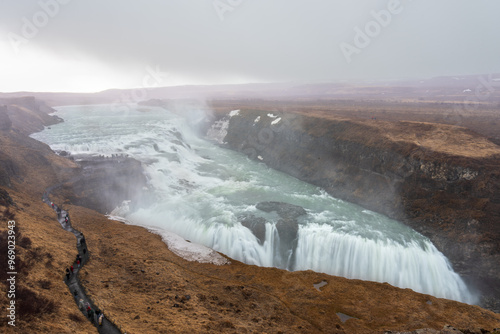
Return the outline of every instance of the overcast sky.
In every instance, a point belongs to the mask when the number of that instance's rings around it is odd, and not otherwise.
[[[133,88],[142,86],[260,82],[332,82],[344,80],[382,80],[404,78],[422,78],[435,76],[500,73],[500,0],[441,0],[213,0],[0,0],[0,91],[98,91],[110,88]]]

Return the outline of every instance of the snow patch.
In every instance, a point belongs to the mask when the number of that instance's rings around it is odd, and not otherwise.
[[[124,218],[119,216],[107,215],[105,216],[108,217],[109,220],[117,221],[128,224],[131,224],[130,221],[129,221]]]
[[[223,144],[224,143],[224,139],[228,133],[229,119],[226,117],[221,120],[214,122],[210,128],[208,129],[206,134],[207,138],[215,141],[219,143],[219,144]]]
[[[259,155],[257,158],[262,161],[263,159],[263,157]]]
[[[464,92],[462,93],[471,92],[473,91],[470,89],[466,89],[462,91]]]
[[[270,113],[266,115],[271,118],[275,118],[279,116],[277,116],[271,113]]]
[[[234,110],[230,112],[229,115],[231,117],[238,115],[239,115],[240,110]]]
[[[281,120],[281,118],[278,118],[271,122],[272,125],[274,125],[280,122]]]
[[[144,227],[150,232],[161,236],[163,242],[167,244],[168,249],[178,256],[188,261],[195,261],[201,263],[211,263],[217,265],[221,265],[232,264],[229,260],[212,249],[202,245],[193,243],[184,239],[177,234],[151,227]],[[123,217],[117,216],[107,215],[108,219],[122,222],[131,225],[135,225]]]
[[[167,245],[170,251],[186,260],[194,262],[205,263],[211,263],[217,265],[225,265],[232,263],[227,259],[212,249],[202,245],[193,243],[184,239],[178,235],[174,233],[163,231],[158,231],[152,231],[162,236],[162,239]]]
[[[256,123],[260,121],[260,116],[258,116],[254,121],[254,123]]]

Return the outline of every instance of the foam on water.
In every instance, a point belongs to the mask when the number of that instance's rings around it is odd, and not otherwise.
[[[370,239],[338,232],[331,226],[312,223],[299,229],[299,239],[297,249],[297,270],[303,270],[310,269],[350,278],[387,282],[393,285],[403,287],[409,287],[416,291],[430,294],[439,297],[458,300],[464,299],[463,292],[468,290],[458,275],[454,273],[447,259],[428,241],[420,241],[412,240],[403,244],[387,239]],[[472,303],[472,298],[464,300]]]
[[[145,113],[132,108],[125,112],[117,111],[106,105],[60,107],[58,115],[66,121],[32,136],[47,143],[55,150],[100,155],[126,154],[142,162],[155,202],[142,204],[133,212],[127,203],[116,209],[112,214],[157,231],[169,231],[225,254],[237,260],[261,266],[274,266],[292,270],[310,269],[335,275],[388,283],[441,297],[472,303],[473,298],[459,276],[454,272],[446,258],[423,236],[398,222],[381,215],[335,198],[318,188],[268,168],[264,164],[251,161],[244,156],[217,146],[196,136],[185,118],[157,107]],[[275,213],[266,213],[256,209],[256,204],[264,201],[275,201],[293,204],[306,208],[307,214],[299,218],[298,238],[295,243],[291,240],[280,240],[276,225],[280,217]],[[264,240],[260,240],[239,221],[244,214],[266,219]],[[286,259],[278,250],[289,247]]]

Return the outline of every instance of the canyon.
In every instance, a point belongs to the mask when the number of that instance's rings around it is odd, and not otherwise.
[[[64,185],[54,198],[70,210],[75,227],[84,232],[93,257],[82,273],[82,280],[90,295],[97,300],[111,319],[129,333],[193,332],[245,332],[366,333],[390,331],[411,331],[422,328],[446,331],[448,323],[464,332],[492,331],[500,326],[500,316],[482,308],[417,293],[385,284],[342,278],[310,271],[288,272],[283,270],[245,265],[231,259],[231,265],[220,266],[189,262],[172,254],[160,238],[144,229],[109,220],[104,215],[114,203],[105,204],[110,197],[128,199],[127,189],[118,187],[123,179],[132,177],[139,185],[145,182],[135,161],[127,161],[114,179],[107,171],[125,158],[98,159],[80,164],[70,158],[55,154],[48,146],[29,138],[28,134],[61,121],[58,117],[46,115],[53,109],[36,99],[24,98],[0,101],[0,157],[1,205],[5,218],[10,211],[16,215],[22,235],[31,240],[19,247],[19,258],[30,266],[21,276],[20,285],[35,292],[39,299],[53,301],[58,314],[22,314],[20,327],[37,332],[49,331],[87,333],[93,330],[79,313],[62,281],[63,271],[73,256],[66,251],[65,242],[73,246],[71,238],[58,230],[50,211],[39,199],[45,188],[57,184]],[[280,108],[259,101],[259,107],[246,101],[214,102],[212,118],[202,126],[204,134],[209,128],[216,132],[223,145],[300,179],[319,186],[334,195],[401,221],[430,238],[450,260],[457,271],[485,295],[482,305],[498,312],[498,262],[499,148],[485,136],[459,126],[424,122],[353,118]],[[33,251],[42,254],[48,261],[31,261]],[[320,282],[327,282],[323,287],[314,288]],[[112,194],[101,190],[115,188]],[[30,122],[17,117],[22,113]],[[264,209],[271,204],[260,203]],[[45,279],[54,283],[43,285]]]
[[[449,258],[454,268],[472,287],[481,291],[484,304],[499,311],[500,264],[500,147],[485,137],[464,127],[453,125],[414,121],[397,121],[372,118],[368,119],[354,119],[339,115],[321,116],[306,112],[285,112],[260,106],[260,109],[242,109],[231,114],[229,110],[216,112],[209,133],[222,133],[217,140],[225,145],[269,166],[324,189],[333,196],[352,202],[400,221],[426,236]]]

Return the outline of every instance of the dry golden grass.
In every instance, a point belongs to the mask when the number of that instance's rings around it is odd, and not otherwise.
[[[416,101],[412,99],[396,101],[370,100],[295,100],[211,101],[211,107],[218,113],[225,113],[234,109],[252,109],[295,114],[315,118],[329,119],[338,122],[350,122],[359,128],[361,133],[353,132],[342,132],[342,138],[382,145],[386,145],[391,141],[397,143],[410,143],[431,151],[457,156],[476,158],[490,157],[500,155],[500,147],[490,140],[500,134],[500,118],[497,105],[487,105],[474,112],[470,112],[463,106],[457,108],[458,101]],[[319,122],[314,122],[316,127]]]
[[[84,232],[93,258],[84,268],[82,277],[89,292],[102,308],[128,333],[179,333],[198,332],[217,333],[280,332],[327,333],[343,332],[352,333],[368,333],[389,329],[407,330],[430,327],[439,329],[449,323],[458,328],[493,328],[500,325],[500,316],[478,307],[416,293],[408,289],[399,289],[386,284],[347,279],[309,271],[301,272],[290,272],[273,268],[264,268],[246,265],[233,260],[231,265],[219,266],[185,261],[169,251],[159,236],[150,233],[143,228],[109,220],[88,209],[69,206],[75,227]],[[338,311],[356,318],[343,323],[337,316]],[[324,280],[329,283],[320,292],[316,290],[313,285]]]
[[[143,228],[112,221],[90,209],[67,205],[74,225],[85,234],[92,258],[80,274],[88,292],[109,318],[121,326],[128,333],[179,333],[198,332],[215,333],[280,332],[327,333],[345,332],[350,333],[368,333],[389,329],[408,330],[427,327],[440,328],[449,323],[458,328],[480,328],[492,329],[500,325],[500,316],[478,307],[424,295],[382,284],[341,278],[314,272],[289,272],[273,268],[262,268],[243,264],[233,260],[231,265],[219,266],[189,262],[179,258],[169,251],[159,236],[150,233]],[[20,284],[28,286],[44,297],[55,302],[59,307],[55,314],[41,314],[29,319],[19,319],[17,332],[62,333],[92,333],[96,330],[80,315],[71,295],[62,280],[65,268],[72,262],[76,254],[74,236],[61,228],[55,219],[55,213],[40,201],[12,192],[14,201],[20,206],[15,220],[21,225],[21,233],[32,241],[32,246],[40,255],[40,260],[33,263],[25,277],[20,278]],[[355,317],[343,323],[337,316],[337,311]],[[326,280],[327,284],[318,292],[312,284]],[[41,288],[41,281],[51,281],[49,289]],[[15,332],[5,326],[5,333]],[[53,260],[49,261],[47,254],[51,254]]]
[[[440,124],[421,122],[401,122],[395,123],[386,123],[381,126],[385,137],[396,142],[401,141],[415,144],[420,147],[440,153],[444,153],[449,155],[476,158],[485,158],[495,156],[500,156],[500,146],[496,145],[484,137],[478,135],[462,127],[444,124]],[[378,121],[374,126],[378,128],[381,124]]]
[[[23,238],[28,238],[31,242],[30,247],[24,248],[19,245],[15,248],[18,256],[17,267],[19,269],[19,260],[23,263],[27,263],[27,269],[16,279],[17,289],[26,288],[35,292],[43,302],[54,303],[54,313],[38,312],[30,316],[20,314],[18,309],[15,329],[7,325],[3,319],[0,326],[1,333],[91,333],[96,331],[77,309],[69,290],[63,280],[65,268],[71,264],[76,254],[74,236],[63,230],[55,219],[54,211],[44,205],[34,202],[32,198],[10,194],[21,209],[16,212],[15,222]],[[7,223],[2,221],[0,231],[5,230]],[[18,308],[23,301],[17,296],[16,303]],[[3,290],[5,285],[1,284],[2,291],[1,298],[7,298]],[[0,207],[0,212],[5,208]]]

